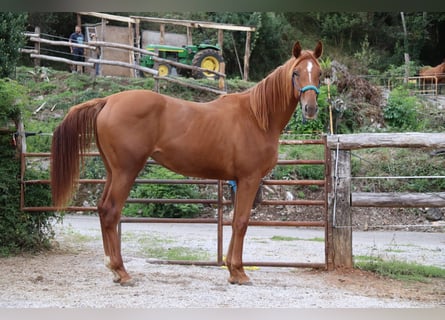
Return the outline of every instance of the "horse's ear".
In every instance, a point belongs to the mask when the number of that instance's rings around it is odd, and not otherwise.
[[[322,42],[320,41],[318,41],[317,45],[314,51],[314,55],[317,59],[322,55],[323,49]]]
[[[295,42],[293,49],[293,54],[295,58],[298,58],[300,56],[301,52],[302,49],[300,44],[298,40],[297,42]]]

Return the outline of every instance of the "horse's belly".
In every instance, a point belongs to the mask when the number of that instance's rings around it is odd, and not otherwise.
[[[170,170],[177,173],[187,176],[212,179],[225,179],[232,176],[230,168],[228,168],[228,163],[223,159],[216,161],[214,157],[209,153],[191,153],[187,151],[182,152],[178,150],[175,152],[167,152],[158,148],[156,148],[151,156],[155,161]]]

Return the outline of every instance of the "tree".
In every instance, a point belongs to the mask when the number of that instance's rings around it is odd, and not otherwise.
[[[25,39],[23,32],[25,29],[25,24],[27,19],[27,15],[22,13],[4,12],[0,12],[0,78],[11,77],[14,72],[16,64],[20,57],[19,49],[24,45]]]

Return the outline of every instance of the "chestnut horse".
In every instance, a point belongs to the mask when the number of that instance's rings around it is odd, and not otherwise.
[[[95,142],[104,163],[107,173],[106,183],[98,206],[106,265],[115,276],[114,281],[124,285],[132,285],[133,281],[123,265],[117,229],[122,210],[134,182],[149,157],[171,170],[186,176],[236,181],[237,188],[232,225],[232,235],[226,258],[226,264],[230,273],[228,281],[233,284],[250,284],[249,278],[245,273],[242,262],[243,244],[254,199],[261,180],[277,163],[279,137],[300,102],[305,118],[312,119],[316,117],[318,109],[317,100],[321,70],[317,59],[322,55],[322,43],[318,42],[314,51],[303,50],[297,41],[293,47],[293,56],[253,87],[243,92],[223,95],[211,102],[201,103],[186,101],[146,90],[131,90],[88,101],[72,107],[54,133],[51,148],[51,184],[53,203],[60,211],[66,207],[76,190],[82,156]]]
[[[437,77],[437,83],[445,83],[445,58],[444,61],[440,64],[434,67],[423,67],[419,72],[419,76],[421,77],[425,77],[427,78],[422,78],[421,81],[422,85],[429,84],[435,84],[435,80],[433,80],[433,76]],[[441,91],[439,87],[439,92]]]

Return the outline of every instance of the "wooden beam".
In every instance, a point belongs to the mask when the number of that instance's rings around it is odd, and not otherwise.
[[[445,192],[429,193],[399,193],[397,192],[389,193],[356,192],[351,194],[351,205],[354,207],[390,207],[394,208],[398,207],[411,208],[436,207],[445,207]]]
[[[370,133],[348,134],[332,135],[328,136],[327,143],[329,149],[336,149],[338,144],[339,149],[346,149],[350,150],[366,148],[396,147],[399,148],[445,148],[445,133],[410,133]]]
[[[146,51],[148,50],[138,48],[131,46],[119,43],[108,42],[102,41],[96,41],[94,42],[90,42],[90,44],[94,44],[96,46],[100,46],[113,48],[124,49],[132,51],[135,51],[146,55],[157,56],[157,54],[151,51]],[[94,48],[96,47],[91,47]]]
[[[59,46],[70,46],[89,49],[95,50],[96,48],[87,44],[78,44],[73,42],[65,41],[55,41],[42,38],[38,37],[31,37],[30,40],[37,43],[42,43],[54,45]]]
[[[102,13],[94,12],[78,12],[78,14],[83,15],[91,16],[107,20],[111,20],[129,23],[135,23],[136,21],[134,18],[130,17],[119,16],[115,15]]]
[[[157,76],[158,72],[156,70],[138,65],[134,64],[132,64],[120,61],[116,61],[99,59],[95,59],[89,58],[88,61],[89,65],[94,65],[95,63],[104,64],[123,67],[135,69],[144,72]]]
[[[76,61],[64,58],[45,55],[34,54],[30,54],[30,57],[36,59],[40,59],[58,62],[61,62],[72,65],[76,65],[89,67],[93,67],[95,65],[92,63],[88,62],[84,62]]]
[[[206,28],[226,30],[235,31],[256,31],[255,27],[242,26],[230,24],[217,23],[201,21],[184,20],[174,19],[161,18],[138,16],[130,16],[134,19],[139,19],[144,21],[169,24],[178,25],[195,28]]]

